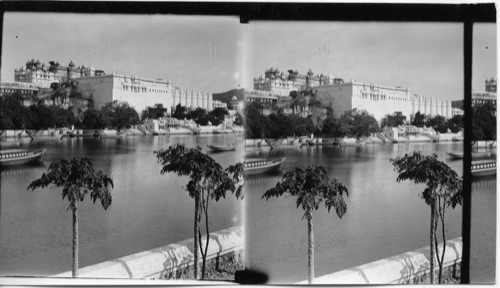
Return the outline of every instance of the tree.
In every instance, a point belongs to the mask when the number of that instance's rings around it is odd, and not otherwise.
[[[340,219],[346,213],[347,207],[343,197],[344,193],[348,197],[348,189],[335,179],[330,180],[325,168],[321,166],[309,166],[305,168],[299,167],[285,173],[281,181],[277,183],[275,187],[266,191],[262,197],[267,200],[272,197],[281,197],[285,192],[297,197],[296,205],[301,207],[305,212],[302,219],[306,218],[308,222],[308,278],[309,284],[312,284],[314,277],[314,242],[313,219],[313,210],[318,210],[320,204],[324,201],[325,205],[329,213],[332,207]]]
[[[218,107],[208,113],[208,117],[210,122],[214,125],[219,125],[219,124],[224,122],[225,116],[225,115],[229,115],[229,113],[226,109]]]
[[[208,115],[205,109],[197,107],[195,110],[189,111],[186,117],[188,118],[186,119],[192,119],[196,123],[200,125],[208,125],[208,123],[210,120]]]
[[[180,105],[182,104],[178,104],[175,109],[173,113],[172,112],[172,117],[177,119],[180,120],[184,120],[186,117],[186,109],[187,111],[186,107],[182,106]]]
[[[135,109],[129,106],[128,102],[120,102],[116,100],[106,103],[99,111],[101,116],[102,122],[105,127],[119,130],[123,128],[129,128],[133,125],[139,124],[139,116]]]
[[[163,104],[159,104],[157,103],[152,107],[148,106],[145,110],[142,111],[141,116],[141,120],[144,120],[148,118],[151,119],[157,119],[161,118],[165,116],[168,110],[167,108],[163,107]]]
[[[225,198],[226,192],[230,192],[238,198],[242,197],[242,186],[238,184],[241,178],[243,166],[240,162],[225,169],[211,157],[201,151],[200,147],[192,148],[188,148],[181,144],[175,146],[170,146],[167,150],[163,149],[155,152],[158,162],[162,165],[161,174],[173,172],[180,176],[188,176],[190,180],[186,186],[189,196],[195,200],[194,223],[194,277],[198,280],[198,269],[199,249],[202,255],[202,280],[205,276],[206,260],[208,247],[210,239],[209,228],[208,208],[211,201],[218,202],[221,198]],[[202,212],[205,220],[206,240],[204,250],[202,247],[202,239],[201,230],[199,225],[202,219]]]
[[[379,128],[377,120],[370,114],[365,110],[358,110],[357,108],[345,112],[340,116],[341,126],[344,125],[347,129],[347,137],[355,137],[357,138],[369,136],[370,134],[378,132]]]
[[[237,112],[235,116],[234,124],[240,126],[244,126],[245,124],[245,120],[240,112]]]
[[[86,158],[76,157],[70,161],[64,159],[57,163],[52,163],[49,167],[47,173],[44,173],[40,178],[33,181],[28,187],[28,189],[45,188],[52,183],[57,187],[63,187],[62,194],[62,199],[67,199],[70,203],[67,210],[71,209],[73,213],[73,258],[72,277],[78,277],[78,243],[79,239],[78,228],[78,202],[83,202],[86,195],[90,193],[90,197],[95,205],[96,200],[100,200],[102,206],[106,211],[111,204],[112,198],[108,186],[113,187],[113,180],[99,170],[95,172],[92,162]]]
[[[417,111],[415,115],[412,123],[414,126],[421,127],[425,125],[426,121],[426,117],[425,115],[420,113],[420,111]]]
[[[447,121],[446,120],[443,116],[437,115],[433,117],[429,117],[426,122],[426,126],[432,127],[435,131],[442,133],[446,133],[448,129]]]
[[[327,117],[323,123],[322,132],[323,135],[327,137],[343,137],[347,135],[348,133],[348,128],[345,122],[341,121],[337,118],[331,117]]]
[[[496,109],[490,102],[473,108],[472,127],[472,141],[485,140],[496,140],[496,117],[494,113],[496,113]]]
[[[397,111],[393,113],[393,115],[388,114],[382,119],[380,127],[397,127],[404,124],[406,120],[406,116],[405,116],[401,113],[403,112]]]
[[[85,111],[83,115],[82,126],[85,129],[102,129],[106,127],[105,123],[104,123],[100,114],[99,111],[93,109],[89,109]]]
[[[463,193],[462,189],[463,185],[462,179],[458,177],[457,173],[444,163],[438,160],[436,154],[429,156],[420,154],[419,152],[414,152],[411,155],[405,154],[405,156],[390,160],[398,173],[397,182],[411,180],[416,184],[424,183],[426,187],[420,196],[431,209],[430,242],[430,267],[431,275],[430,280],[432,285],[434,283],[435,259],[437,259],[439,268],[439,283],[442,283],[442,277],[443,263],[446,247],[445,222],[445,214],[446,208],[451,206],[454,209],[458,205],[462,204]],[[438,220],[440,220],[441,224],[443,247],[441,255],[434,256],[438,251],[438,240],[437,236]]]

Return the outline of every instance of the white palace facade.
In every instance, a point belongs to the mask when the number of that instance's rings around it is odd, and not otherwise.
[[[318,100],[322,102],[324,107],[331,108],[334,116],[339,117],[343,113],[352,109],[362,109],[366,110],[370,113],[379,121],[388,114],[392,114],[397,111],[399,111],[410,119],[418,112],[422,114],[433,116],[440,115],[447,119],[452,117],[452,109],[450,100],[442,100],[431,97],[413,94],[408,88],[393,87],[357,82],[352,80],[344,83],[318,86],[314,87],[317,92]]]
[[[370,113],[379,121],[388,114],[392,114],[398,110],[410,120],[419,110],[421,114],[433,116],[439,115],[448,119],[453,117],[453,113],[450,100],[443,100],[432,97],[413,94],[409,89],[400,87],[392,87],[375,84],[370,84],[358,82],[353,80],[346,82],[340,78],[333,78],[333,76],[320,74],[316,75],[310,70],[304,75],[290,69],[288,73],[282,72],[277,68],[270,68],[265,71],[264,75],[254,79],[254,88],[255,92],[266,93],[266,97],[272,100],[271,97],[278,98],[278,96],[289,96],[291,91],[298,91],[307,87],[312,88],[316,91],[316,94],[323,107],[331,108],[334,117],[340,117],[341,114],[354,108],[367,110]],[[496,86],[496,82],[490,86]]]
[[[31,60],[26,63],[26,68],[15,69],[14,76],[16,83],[25,83],[39,89],[49,88],[53,82],[61,83],[71,79],[75,80],[78,84],[78,88],[81,92],[91,96],[93,100],[95,109],[99,109],[106,103],[114,101],[126,101],[140,113],[147,107],[157,104],[163,104],[170,114],[177,104],[193,109],[200,108],[210,111],[216,108],[223,108],[227,109],[227,104],[214,100],[212,93],[206,93],[184,88],[175,87],[168,81],[160,79],[149,79],[141,77],[122,75],[114,73],[110,74],[105,74],[103,70],[96,70],[91,67],[75,67],[72,61],[66,66],[62,66],[57,62],[51,61],[49,66],[38,61]]]

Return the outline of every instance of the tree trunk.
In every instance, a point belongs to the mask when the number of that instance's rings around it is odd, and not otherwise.
[[[439,265],[439,284],[441,284],[442,280],[443,266],[444,258],[446,250],[446,241],[445,224],[444,220],[445,206],[446,205],[445,203],[446,197],[443,201],[442,207],[439,207],[443,210],[440,210],[440,218],[442,226],[441,228],[442,230],[442,235],[443,247],[441,255],[441,259]]]
[[[314,278],[314,245],[313,226],[313,222],[312,213],[310,210],[307,212],[308,226],[308,265],[309,269],[308,274],[308,283],[312,285]]]
[[[207,191],[207,197],[206,201],[204,208],[205,217],[206,237],[206,242],[203,254],[202,269],[202,279],[206,278],[205,277],[206,265],[207,255],[210,238],[209,226],[208,211],[209,198],[209,194]]]
[[[194,271],[194,279],[197,280],[199,275],[198,274],[198,253],[199,248],[198,245],[197,236],[199,221],[199,196],[195,196],[195,207],[194,228],[194,239],[193,237],[194,243]]]
[[[435,203],[431,203],[431,217],[430,238],[430,283],[434,285],[434,259],[435,249],[433,243],[435,236],[435,216],[436,218],[435,211]]]
[[[78,277],[78,236],[78,219],[77,208],[77,204],[75,203],[72,210],[73,210],[73,258],[72,277],[74,278]]]

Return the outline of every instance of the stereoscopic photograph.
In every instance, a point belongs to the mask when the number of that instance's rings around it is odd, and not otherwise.
[[[163,285],[176,284],[317,284],[340,285],[427,284],[494,284],[496,280],[496,92],[497,34],[495,22],[433,21],[385,21],[322,19],[245,19],[236,14],[204,15],[197,13],[75,13],[52,11],[6,11],[3,15],[0,96],[0,284],[46,283]],[[256,16],[268,6],[257,7]]]

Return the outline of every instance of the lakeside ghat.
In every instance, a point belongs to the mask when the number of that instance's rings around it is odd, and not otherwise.
[[[320,285],[327,284],[381,285],[386,284],[430,284],[430,246],[390,257],[322,276],[315,279],[314,284]],[[462,258],[462,237],[458,237],[447,241],[443,265],[443,275],[445,284],[456,284],[460,283],[460,278]],[[439,254],[443,249],[443,243],[440,243],[437,250]],[[295,284],[303,285],[307,284],[307,280]]]
[[[68,204],[61,200],[61,191],[55,188],[32,191],[26,190],[29,183],[45,173],[49,164],[62,158],[71,158],[78,155],[88,157],[94,164],[95,168],[101,170],[113,179],[115,188],[110,191],[114,201],[107,211],[86,200],[79,205],[80,253],[80,266],[84,267],[112,259],[178,242],[193,236],[194,203],[184,188],[188,179],[173,174],[161,175],[159,166],[153,152],[183,142],[189,147],[200,146],[205,153],[209,144],[243,143],[242,135],[237,134],[225,135],[163,135],[155,137],[95,138],[69,138],[62,141],[21,139],[20,148],[46,147],[43,163],[2,169],[0,177],[1,190],[0,215],[0,276],[48,276],[64,272],[71,268],[71,236],[72,230],[71,213],[67,211]],[[226,197],[212,206],[210,227],[213,232],[242,224],[242,202],[234,197]],[[223,168],[242,160],[243,145],[238,145],[235,151],[220,153],[209,153]]]
[[[110,278],[133,279],[193,279],[194,251],[193,237],[183,241],[130,255],[81,268],[79,271],[79,278]],[[236,226],[210,233],[210,240],[207,252],[207,264],[208,274],[213,276],[206,279],[218,279],[223,277],[227,280],[234,280],[234,273],[235,271],[244,269],[244,231],[242,227]],[[71,271],[53,275],[53,277],[71,277]],[[206,237],[202,237],[203,247],[206,242]]]

